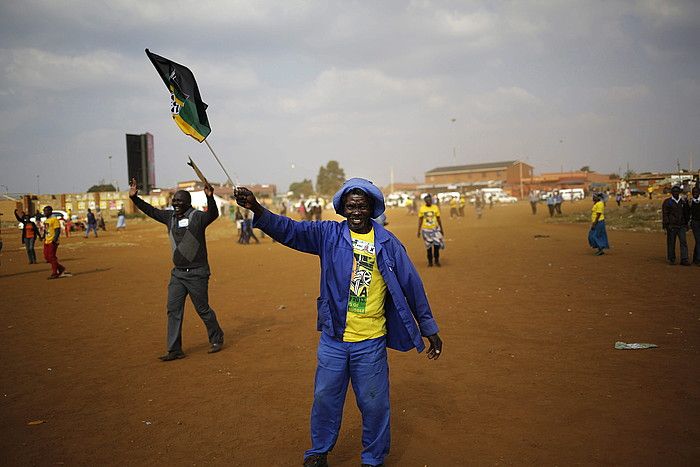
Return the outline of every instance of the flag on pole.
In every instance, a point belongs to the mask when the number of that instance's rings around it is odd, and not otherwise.
[[[183,132],[200,142],[204,141],[211,131],[206,113],[207,104],[202,101],[194,75],[188,68],[151,52],[146,48],[146,53],[171,94],[171,110],[173,119]]]

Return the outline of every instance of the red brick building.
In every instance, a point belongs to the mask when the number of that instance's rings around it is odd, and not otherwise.
[[[425,184],[420,188],[445,188],[452,187],[463,191],[485,187],[502,187],[506,191],[519,196],[521,183],[533,177],[533,166],[518,160],[504,161],[434,168],[425,173]]]

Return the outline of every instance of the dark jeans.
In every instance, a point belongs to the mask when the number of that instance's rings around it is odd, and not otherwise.
[[[182,350],[182,325],[184,313],[185,297],[189,294],[196,311],[206,326],[209,343],[222,343],[224,334],[218,322],[214,311],[210,307],[208,301],[208,284],[210,273],[209,267],[199,267],[201,268],[181,269],[173,268],[168,289],[168,300],[167,307],[168,325],[167,340],[168,352],[178,351]]]
[[[693,233],[694,239],[693,263],[700,264],[700,220],[691,222],[691,228]]]
[[[679,239],[680,246],[681,262],[688,262],[688,250],[686,236],[686,226],[669,226],[666,228],[667,236],[667,259],[670,261],[675,261],[676,257],[675,250],[676,237]]]
[[[87,238],[91,230],[94,232],[94,236],[96,237],[98,236],[97,231],[97,224],[87,224],[87,229],[85,233],[85,238]]]
[[[555,206],[552,204],[548,204],[547,206],[548,208],[550,217],[552,217],[554,214],[555,210]]]
[[[530,202],[531,207],[532,211],[532,214],[535,215],[537,211],[537,202]]]
[[[36,237],[28,238],[23,239],[24,244],[27,252],[27,254],[30,264],[34,264],[37,263],[35,249],[35,243]]]
[[[430,265],[434,264],[433,263],[433,258],[435,259],[436,263],[439,263],[440,246],[436,245],[431,246],[433,247],[427,249],[427,256],[429,264]]]

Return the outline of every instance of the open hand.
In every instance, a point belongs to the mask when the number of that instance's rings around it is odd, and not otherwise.
[[[138,189],[136,181],[135,177],[134,179],[133,177],[129,183],[130,190],[129,188],[129,196],[132,197],[137,195],[138,193]]]

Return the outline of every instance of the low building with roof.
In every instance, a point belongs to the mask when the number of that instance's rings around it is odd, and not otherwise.
[[[419,186],[420,189],[449,189],[464,191],[488,187],[499,187],[512,194],[521,195],[521,185],[533,176],[534,167],[520,160],[509,160],[505,161],[438,167],[425,172],[425,183]]]

